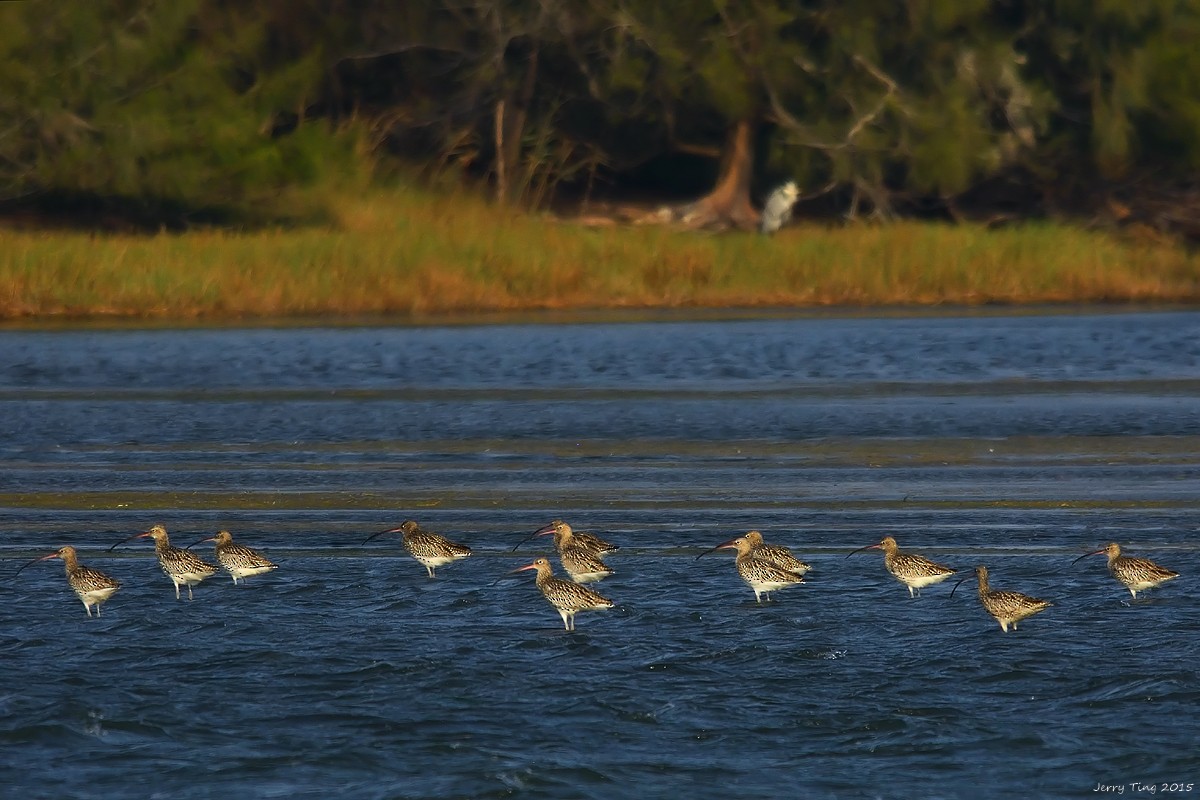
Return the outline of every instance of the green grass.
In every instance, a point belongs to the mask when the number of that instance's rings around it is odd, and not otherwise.
[[[685,232],[655,226],[589,228],[548,217],[500,209],[467,194],[398,190],[343,196],[334,206],[334,222],[325,226],[249,231],[208,230],[151,236],[0,230],[0,318],[105,317],[185,319],[386,314],[399,316],[550,309],[772,307],[1090,303],[1100,302],[1193,303],[1200,300],[1200,257],[1173,243],[1047,224],[1029,224],[1001,229],[908,222],[885,226],[792,226],[771,239],[752,234]]]

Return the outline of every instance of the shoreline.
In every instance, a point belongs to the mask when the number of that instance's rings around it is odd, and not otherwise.
[[[757,234],[684,231],[658,225],[596,228],[496,207],[470,197],[413,192],[347,197],[333,204],[339,218],[324,226],[246,231],[211,229],[149,235],[0,230],[0,325],[181,327],[236,324],[246,326],[484,324],[524,321],[546,322],[934,314],[1021,314],[1080,307],[1109,310],[1200,307],[1200,250],[1130,231],[1097,231],[1045,222],[990,229],[979,225],[897,221],[885,226],[796,224],[769,238]]]
[[[93,330],[140,331],[164,330],[332,328],[330,329],[518,326],[535,325],[656,324],[777,320],[956,318],[982,318],[1048,316],[1084,316],[1185,313],[1200,311],[1200,303],[1100,302],[963,305],[935,304],[924,306],[851,306],[703,307],[595,308],[575,310],[520,310],[508,312],[469,312],[411,315],[350,315],[334,314],[299,316],[216,316],[179,319],[110,315],[77,316],[51,315],[0,319],[0,332],[13,331],[38,332]]]

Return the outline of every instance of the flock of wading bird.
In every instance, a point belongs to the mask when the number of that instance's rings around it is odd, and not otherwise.
[[[536,586],[561,616],[566,631],[574,630],[574,617],[578,612],[613,608],[614,602],[585,585],[614,574],[603,559],[619,547],[589,533],[575,531],[562,520],[554,520],[517,544],[513,551],[537,536],[552,535],[561,564],[571,581],[555,577],[549,559],[542,557],[507,574],[536,570]],[[111,546],[109,551],[126,542],[148,537],[153,540],[159,565],[174,585],[178,600],[185,585],[192,600],[192,587],[215,574],[220,569],[189,550],[202,542],[215,542],[215,558],[235,582],[278,567],[254,549],[235,543],[227,530],[180,548],[171,545],[165,527],[157,525]],[[736,550],[735,568],[760,603],[773,592],[803,583],[811,567],[794,556],[787,547],[765,543],[760,532],[753,530],[708,549],[697,558],[722,549]],[[921,556],[901,551],[893,537],[887,536],[877,543],[853,550],[849,555],[874,548],[883,551],[885,568],[916,597],[922,588],[941,582],[960,571]],[[403,547],[426,568],[429,578],[436,578],[435,569],[472,555],[472,550],[410,520],[399,526],[370,535],[362,544],[384,534],[401,533]],[[68,583],[85,606],[89,617],[122,586],[106,574],[80,564],[74,547],[66,546],[21,566],[14,576],[32,564],[56,558],[64,560]],[[980,602],[1005,632],[1022,620],[1051,606],[1050,602],[1013,591],[990,589],[987,567],[974,568]],[[1123,556],[1117,542],[1078,557],[1072,564],[1089,555],[1106,554],[1109,573],[1136,597],[1138,593],[1178,577],[1177,573],[1146,559]],[[971,575],[960,578],[950,596]]]

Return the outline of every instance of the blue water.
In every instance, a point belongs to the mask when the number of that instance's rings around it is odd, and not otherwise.
[[[1200,312],[1018,316],[842,317],[608,324],[204,330],[0,331],[0,795],[17,798],[378,798],[1081,797],[1122,786],[1125,796],[1200,796],[1200,617],[1194,576],[1200,573]],[[556,516],[620,543],[612,577],[594,586],[618,605],[612,611],[580,614],[570,634],[525,573],[506,574],[546,551],[544,539],[513,547]],[[884,571],[878,551],[847,555],[889,533],[905,547],[961,568],[987,564],[994,585],[1050,599],[1055,606],[1005,635],[979,606],[971,583],[932,586],[916,601]],[[179,602],[144,540],[107,548],[159,521],[181,546],[225,528],[281,565],[236,587],[222,574]],[[697,555],[751,527],[815,565],[808,582],[758,606],[725,552]],[[125,584],[97,618],[87,618],[54,560],[15,570],[64,543]],[[476,555],[428,577],[391,536],[362,540],[409,517],[472,547]],[[1183,575],[1133,602],[1097,557],[1071,561],[1112,540]]]

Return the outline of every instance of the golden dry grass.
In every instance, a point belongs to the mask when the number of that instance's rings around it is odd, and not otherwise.
[[[347,195],[334,204],[335,222],[327,226],[253,231],[210,230],[149,236],[0,230],[0,318],[55,317],[228,318],[382,314],[397,315],[595,308],[952,305],[1129,302],[1193,303],[1200,299],[1200,258],[1180,246],[1048,224],[1032,224],[997,230],[925,223],[843,227],[795,226],[771,238],[739,233],[715,234],[676,231],[660,227],[584,227],[551,218],[495,208],[471,195],[396,191]]]

